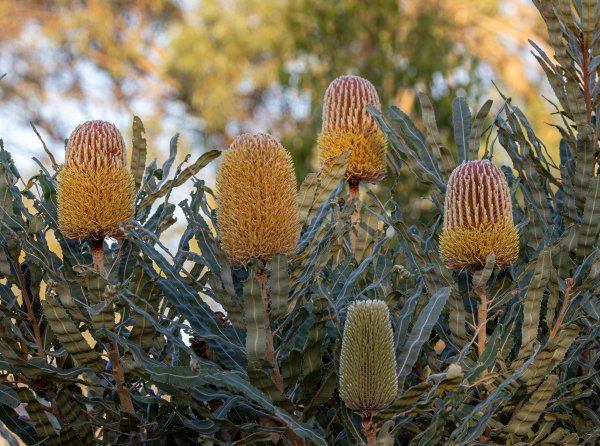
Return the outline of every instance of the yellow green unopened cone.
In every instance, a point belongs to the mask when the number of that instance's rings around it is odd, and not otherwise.
[[[377,109],[381,109],[381,104],[375,88],[370,81],[358,76],[345,75],[337,78],[330,84],[325,93],[322,120],[322,130],[318,138],[318,150],[320,163],[325,167],[341,153],[350,149],[351,154],[345,178],[351,183],[369,182],[377,183],[386,175],[386,159],[387,141],[366,107],[370,104]]]
[[[340,397],[349,408],[360,413],[364,419],[370,419],[374,413],[387,407],[395,400],[398,390],[398,383],[396,375],[396,359],[394,350],[393,335],[388,308],[385,302],[376,300],[356,302],[349,307],[343,334],[340,362]]]
[[[260,133],[252,134],[247,133],[237,137],[223,155],[216,182],[218,207],[217,211],[218,225],[223,247],[228,257],[235,263],[243,264],[253,257],[266,261],[270,260],[274,254],[293,255],[299,238],[300,228],[297,200],[297,185],[291,156],[276,139],[269,135]]]
[[[132,218],[134,211],[134,180],[127,167],[126,147],[122,135],[113,123],[102,121],[88,121],[75,128],[67,142],[65,163],[58,176],[58,213],[59,227],[64,236],[73,239],[101,240],[105,237],[117,235],[121,224]]]
[[[442,259],[448,268],[455,271],[466,270],[472,271],[482,269],[489,254],[495,253],[495,267],[500,269],[509,266],[517,259],[519,251],[519,236],[513,221],[510,191],[504,173],[490,161],[486,159],[465,162],[455,168],[449,179],[446,194],[443,230],[440,240],[440,247]]]

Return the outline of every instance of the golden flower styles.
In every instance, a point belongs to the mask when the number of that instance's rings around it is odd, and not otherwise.
[[[127,160],[124,140],[118,129],[111,123],[103,121],[88,121],[75,128],[67,143],[65,163],[58,176],[58,215],[60,231],[68,238],[75,239],[80,238],[98,240],[117,234],[121,224],[132,218],[134,211],[134,180],[126,165]]]
[[[386,174],[386,158],[387,142],[384,135],[378,127],[374,119],[367,110],[367,105],[371,104],[378,109],[382,109],[375,87],[366,79],[356,76],[347,75],[336,78],[326,90],[323,107],[322,126],[322,131],[318,139],[319,162],[325,167],[341,153],[349,149],[352,151],[345,178],[352,183],[358,183],[362,181],[375,183],[380,181]]]
[[[389,310],[385,302],[376,300],[357,302],[351,305],[348,311],[343,334],[340,362],[339,381],[340,397],[349,408],[360,413],[365,418],[370,418],[372,414],[387,407],[395,400],[398,390],[398,383],[396,373],[396,361],[391,323],[389,317]]]
[[[443,231],[440,240],[441,257],[448,268],[456,271],[481,269],[485,266],[487,255],[495,253],[495,268],[504,268],[513,263],[517,258],[519,250],[519,237],[513,221],[510,191],[504,174],[498,167],[488,160],[474,160],[462,164],[455,168],[450,177],[446,193]]]
[[[223,247],[227,255],[233,262],[243,264],[253,256],[267,262],[274,255],[279,253],[291,256],[294,252],[299,239],[300,227],[297,203],[297,185],[291,156],[276,139],[268,134],[243,134],[237,137],[223,155],[216,182],[218,207],[217,211],[218,225]]]

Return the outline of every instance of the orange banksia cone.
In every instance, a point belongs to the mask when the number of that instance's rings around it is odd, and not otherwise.
[[[387,143],[384,135],[378,127],[374,119],[367,110],[367,105],[371,103],[376,109],[381,109],[380,101],[374,86],[367,80],[360,77],[347,75],[339,77],[332,82],[326,90],[324,99],[322,131],[318,139],[319,160],[322,165],[326,167],[330,161],[348,149],[352,151],[345,178],[351,183],[358,183],[362,181],[375,183],[380,181],[386,174],[386,157]]]
[[[482,269],[485,265],[488,254],[495,253],[495,268],[504,268],[516,261],[519,250],[519,237],[513,221],[510,193],[504,173],[495,165],[487,159],[466,162],[455,168],[450,177],[446,193],[443,231],[440,240],[441,257],[448,268],[456,271]]]
[[[105,237],[117,235],[120,225],[133,217],[134,209],[134,180],[126,165],[126,150],[123,138],[118,129],[111,123],[103,121],[89,121],[80,125],[72,132],[67,143],[65,163],[58,177],[58,215],[60,231],[68,238],[79,239],[101,240]]]
[[[299,239],[300,227],[297,203],[297,185],[291,156],[276,139],[268,134],[243,134],[237,137],[223,155],[216,182],[218,197],[218,226],[225,252],[233,262],[243,264],[253,256],[267,262],[274,255],[279,253],[291,256],[294,252]]]

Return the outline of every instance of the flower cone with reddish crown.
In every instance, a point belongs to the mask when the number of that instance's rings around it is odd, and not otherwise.
[[[217,212],[219,230],[225,252],[233,262],[242,264],[254,257],[266,262],[274,255],[279,253],[290,256],[294,253],[299,239],[300,227],[297,203],[297,187],[293,164],[290,155],[276,139],[269,135],[260,133],[252,134],[247,133],[237,137],[223,155],[216,182],[218,207]]]
[[[332,160],[348,149],[352,150],[345,178],[351,183],[369,182],[377,184],[386,174],[386,156],[387,142],[384,135],[367,109],[367,105],[371,103],[376,109],[381,109],[380,101],[374,86],[367,80],[360,77],[347,75],[336,78],[326,90],[324,99],[322,131],[318,139],[319,162],[326,168]]]
[[[455,271],[466,270],[478,270],[484,268],[488,254],[495,253],[495,267],[500,269],[509,266],[517,259],[519,251],[519,237],[513,221],[510,192],[503,172],[488,159],[466,162],[456,167],[450,176],[446,193],[443,231],[440,240],[440,247],[442,259],[448,268]]]
[[[103,121],[89,121],[77,126],[70,136],[67,145],[65,163],[58,177],[58,217],[60,230],[66,238],[77,239],[101,240],[107,236],[114,236],[118,234],[121,224],[132,218],[134,211],[134,180],[126,165],[127,158],[125,144],[121,134],[114,124]]]

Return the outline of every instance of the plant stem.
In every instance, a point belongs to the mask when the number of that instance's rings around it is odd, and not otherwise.
[[[105,271],[104,266],[104,237],[97,240],[93,238],[89,240],[90,245],[92,254],[93,266],[99,274],[103,275]]]
[[[479,300],[477,311],[478,311],[478,332],[477,337],[478,357],[481,358],[485,351],[486,346],[487,330],[487,320],[488,304],[487,291],[484,285],[473,289],[474,293],[478,296]],[[484,372],[485,375],[485,369]]]
[[[356,199],[356,206],[351,218],[352,225],[351,240],[352,253],[356,256],[357,233],[360,222],[360,204],[359,200],[360,190],[360,183],[357,181],[349,181],[349,194],[350,200]]]
[[[377,446],[377,438],[378,426],[372,421],[372,417],[370,416],[368,417],[364,417],[362,423],[362,431],[365,435],[367,439],[367,446]]]
[[[118,394],[122,410],[131,414],[135,413],[131,398],[125,387],[125,381],[124,372],[120,363],[118,348],[113,341],[107,344],[107,352],[112,368],[112,374],[116,384],[117,394]]]
[[[561,308],[560,312],[552,329],[549,335],[549,339],[553,339],[556,335],[562,325],[565,316],[571,301],[571,298],[574,293],[573,287],[574,285],[574,281],[571,277],[565,280],[566,288],[564,293],[564,297]]]
[[[260,284],[262,293],[262,298],[264,318],[265,341],[266,345],[266,357],[271,366],[271,377],[278,390],[282,392],[284,391],[282,377],[277,362],[273,339],[273,335],[270,322],[270,295],[267,283],[267,276],[265,271],[261,270],[256,273],[257,280]]]
[[[121,408],[124,412],[135,413],[131,397],[125,387],[125,381],[124,372],[120,362],[120,359],[117,345],[113,342],[108,342],[106,346],[107,354],[111,364],[112,374],[116,384],[117,393],[119,397]],[[90,240],[91,249],[92,253],[93,265],[99,274],[104,274],[104,246],[103,244],[104,238],[100,238],[98,241],[94,239]]]
[[[477,343],[478,351],[478,358],[481,359],[485,351],[487,338],[487,324],[488,306],[489,302],[487,294],[487,288],[484,284],[479,286],[474,286],[473,291],[479,299],[477,311],[478,311]],[[480,442],[486,442],[489,438],[489,429],[487,425],[480,437]],[[481,392],[482,401],[488,397],[488,391],[484,382]],[[487,368],[484,368],[481,373],[481,378],[485,378],[487,376],[488,372]]]

